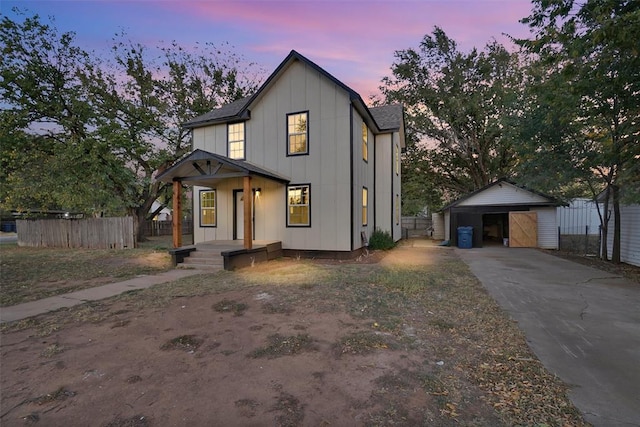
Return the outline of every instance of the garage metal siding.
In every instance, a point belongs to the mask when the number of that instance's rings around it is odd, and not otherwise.
[[[531,211],[537,212],[538,218],[538,247],[545,249],[558,249],[558,242],[557,215],[555,207],[541,207],[539,208],[532,208]]]
[[[620,227],[621,245],[620,249],[621,261],[636,266],[640,266],[640,205],[628,205],[620,207],[621,222]],[[611,220],[607,237],[607,246],[609,259],[612,255],[614,222]]]

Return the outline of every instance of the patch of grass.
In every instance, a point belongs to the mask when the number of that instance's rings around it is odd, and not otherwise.
[[[267,358],[271,359],[279,357],[293,355],[313,349],[313,339],[307,334],[300,334],[293,336],[285,336],[278,334],[274,334],[267,337],[268,342],[267,346],[256,349],[249,353],[247,357],[256,358]]]
[[[142,378],[138,375],[134,375],[130,376],[124,381],[128,384],[133,384],[142,381]]]
[[[106,425],[106,427],[147,427],[151,425],[149,420],[146,416],[140,415],[135,415],[129,418],[123,418],[117,417]]]
[[[427,322],[431,325],[443,331],[448,331],[454,329],[455,325],[452,323],[446,320],[442,319],[434,319]]]
[[[231,300],[224,299],[219,302],[213,305],[213,309],[217,312],[223,313],[232,312],[236,316],[242,316],[247,309],[248,309],[248,305],[244,303],[241,303]]]
[[[52,402],[57,401],[61,401],[65,400],[70,397],[74,397],[77,393],[69,390],[64,387],[60,387],[53,392],[31,399],[30,398],[30,402],[40,405],[43,405]]]
[[[265,314],[290,314],[294,312],[293,308],[284,302],[278,301],[280,302],[269,302],[271,301],[262,303],[262,312]]]
[[[248,418],[253,418],[256,414],[256,409],[259,405],[259,403],[252,399],[241,399],[234,402],[235,407],[236,407],[241,415]]]
[[[276,425],[279,427],[297,427],[301,425],[304,419],[304,405],[301,404],[299,400],[292,395],[287,393],[282,393],[277,397],[277,401],[272,408],[273,411],[277,411],[281,413],[275,417]]]
[[[194,335],[183,335],[174,338],[168,341],[159,348],[162,350],[180,350],[188,352],[194,351],[198,349],[204,340]]]
[[[48,358],[50,358],[56,355],[61,353],[65,350],[64,347],[56,343],[55,343],[48,346],[41,352],[41,356]]]
[[[347,354],[354,355],[365,355],[381,349],[393,349],[397,347],[389,338],[380,333],[365,331],[356,332],[343,337],[334,345],[334,351],[337,357]]]

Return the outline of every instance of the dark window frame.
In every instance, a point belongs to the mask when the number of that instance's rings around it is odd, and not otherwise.
[[[369,144],[368,146],[369,129],[366,123],[363,121],[361,126],[362,132],[362,158],[365,163],[368,163],[368,152]],[[365,130],[366,132],[366,140],[365,137]]]
[[[368,226],[369,209],[369,200],[368,187],[364,186],[363,185],[361,194],[362,200],[361,199],[362,205],[362,219],[361,217],[362,222],[362,226],[364,227]],[[366,191],[366,206],[365,203],[365,193]]]
[[[303,111],[299,111],[286,114],[285,130],[286,128],[286,143],[287,157],[292,156],[300,156],[309,155],[310,148],[309,145],[309,110],[305,110]],[[291,152],[290,136],[293,135],[289,133],[289,117],[304,114],[306,115],[305,144],[306,151],[301,152]],[[301,134],[300,132],[296,134]]]
[[[285,195],[285,206],[286,204],[285,223],[287,228],[310,228],[312,224],[311,203],[311,183],[299,183],[297,184],[293,184],[287,185]],[[308,203],[307,201],[308,213],[308,224],[290,224],[290,212],[289,193],[290,189],[296,188],[300,188],[303,187],[308,187],[307,193]],[[304,206],[302,205],[294,205],[297,206]]]

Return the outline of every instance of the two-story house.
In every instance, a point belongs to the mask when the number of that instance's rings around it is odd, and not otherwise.
[[[358,255],[366,247],[368,238],[376,228],[390,233],[397,242],[401,237],[401,173],[400,162],[401,150],[405,147],[403,110],[401,104],[369,108],[359,95],[316,64],[295,51],[291,52],[255,94],[221,107],[184,124],[192,133],[193,151],[157,178],[174,184],[174,200],[178,195],[182,185],[193,185],[194,242],[241,240],[245,250],[252,250],[256,241],[280,241],[283,255],[345,258]],[[174,234],[174,246],[180,246],[179,237]],[[180,224],[174,224],[174,233],[178,233]]]

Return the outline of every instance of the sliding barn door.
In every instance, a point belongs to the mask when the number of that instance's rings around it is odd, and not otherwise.
[[[537,212],[532,212],[526,211],[524,212],[509,212],[509,247],[537,247]]]

